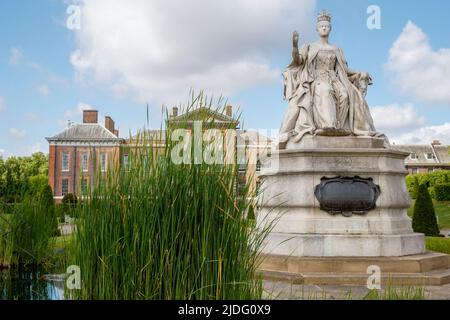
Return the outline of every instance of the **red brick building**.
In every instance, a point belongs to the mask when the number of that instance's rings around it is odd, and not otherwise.
[[[94,110],[83,110],[83,124],[71,124],[62,132],[52,137],[46,138],[49,143],[49,185],[53,188],[54,198],[57,203],[60,203],[65,194],[72,193],[79,195],[84,193],[88,186],[93,184],[97,170],[106,174],[109,165],[119,163],[121,146],[126,140],[119,138],[119,132],[115,128],[115,124],[111,117],[107,116],[103,125],[98,123],[98,111]]]
[[[55,202],[60,203],[64,196],[69,193],[79,196],[86,192],[89,185],[93,186],[94,180],[98,176],[99,170],[101,175],[106,175],[109,165],[121,165],[128,166],[128,160],[136,145],[137,138],[132,136],[126,140],[119,137],[119,133],[115,128],[115,124],[111,117],[105,117],[104,125],[98,124],[98,112],[94,110],[83,110],[83,124],[71,124],[62,132],[50,138],[46,138],[49,143],[49,184],[53,190]],[[258,160],[261,154],[265,153],[270,146],[270,139],[254,131],[239,130],[239,121],[233,118],[232,107],[228,106],[224,114],[204,108],[200,108],[178,115],[178,109],[174,108],[168,124],[173,127],[179,126],[192,128],[194,121],[198,119],[209,119],[203,125],[204,129],[213,128],[223,130],[233,128],[240,137],[240,142],[245,144],[245,155],[248,160],[248,165],[239,170],[239,178],[242,182],[251,179],[251,189],[256,190],[258,185],[259,167]],[[162,152],[166,145],[164,130],[149,130],[144,133],[156,141],[152,147],[158,149],[157,153]]]

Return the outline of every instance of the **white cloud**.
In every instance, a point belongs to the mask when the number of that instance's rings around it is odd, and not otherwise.
[[[389,58],[386,65],[387,69],[393,72],[394,82],[403,93],[420,101],[428,103],[435,103],[450,104],[450,49],[445,48],[434,51],[429,42],[427,35],[417,26],[409,20],[399,37],[392,46],[389,52]]]
[[[295,29],[299,30],[303,40],[312,34],[315,0],[307,0],[300,2],[293,0],[280,1],[262,0],[233,0],[225,1],[191,0],[188,6],[174,0],[158,1],[136,0],[132,1],[112,0],[99,0],[93,1],[83,0],[82,5],[82,22],[81,29],[77,31],[77,39],[78,49],[72,53],[71,60],[78,78],[86,82],[92,81],[110,86],[116,96],[132,95],[135,99],[159,102],[172,102],[186,96],[189,88],[202,89],[210,93],[230,95],[241,90],[254,86],[275,83],[281,80],[281,71],[271,66],[269,60],[271,56],[289,51],[291,33]]]
[[[91,110],[95,109],[95,108],[88,104],[86,104],[82,102],[78,103],[77,107],[73,109],[65,111],[62,119],[59,119],[58,122],[59,126],[64,128],[68,126],[67,125],[69,121],[73,122],[77,122],[76,120],[80,118],[82,118],[83,110]]]
[[[9,61],[11,65],[15,65],[19,64],[19,63],[23,56],[23,54],[21,50],[17,48],[14,47],[10,49],[10,56]]]
[[[38,86],[37,90],[40,95],[44,97],[50,96],[51,92],[47,84],[43,84],[39,86]]]
[[[397,144],[430,144],[434,140],[438,140],[445,144],[450,144],[450,121],[441,125],[429,126],[420,128],[416,130],[396,136],[391,137],[391,141]]]
[[[10,137],[17,139],[24,139],[27,135],[27,131],[24,129],[21,130],[16,128],[11,128],[10,127],[9,132]]]
[[[6,104],[4,99],[1,95],[0,98],[0,112],[5,111],[6,109]]]
[[[0,157],[2,157],[5,152],[5,150],[4,149],[0,149]]]
[[[388,134],[394,132],[399,132],[404,131],[409,129],[413,129],[423,127],[426,123],[425,117],[419,116],[416,112],[414,105],[410,104],[401,105],[397,104],[391,104],[389,105],[381,106],[377,106],[371,107],[371,113],[373,117],[375,126],[378,131]]]

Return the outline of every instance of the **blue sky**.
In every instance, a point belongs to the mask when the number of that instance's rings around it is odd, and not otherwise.
[[[291,32],[298,29],[302,42],[316,41],[314,28],[316,12],[325,8],[333,14],[331,42],[342,48],[352,69],[368,71],[375,81],[367,96],[377,128],[398,143],[428,143],[435,138],[450,144],[450,80],[445,77],[450,71],[450,43],[448,35],[450,2],[438,0],[419,1],[311,0],[287,0],[279,2],[248,0],[232,0],[222,3],[203,0],[192,0],[189,5],[178,1],[62,0],[2,0],[0,5],[0,153],[4,156],[29,154],[35,151],[49,151],[45,138],[64,130],[67,120],[82,121],[80,111],[85,106],[98,109],[101,116],[111,115],[119,127],[123,137],[145,125],[146,103],[150,106],[151,126],[159,128],[161,104],[171,106],[186,100],[190,88],[203,89],[215,95],[225,94],[231,104],[241,107],[245,128],[272,130],[279,127],[286,104],[282,98],[282,71],[291,61]],[[367,29],[367,7],[373,3],[381,9],[381,30]],[[70,31],[66,26],[68,6],[78,4],[81,9],[80,29]]]

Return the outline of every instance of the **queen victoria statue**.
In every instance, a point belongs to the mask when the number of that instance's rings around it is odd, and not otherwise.
[[[295,145],[307,134],[323,136],[355,136],[378,137],[385,139],[385,145],[389,145],[387,139],[383,134],[376,132],[368,106],[365,100],[368,85],[372,84],[371,78],[367,72],[360,72],[349,69],[343,53],[341,49],[330,44],[328,40],[332,28],[331,23],[331,16],[328,12],[324,11],[318,14],[316,29],[320,37],[319,41],[309,44],[303,44],[299,49],[298,45],[299,35],[295,31],[293,35],[293,60],[283,74],[284,78],[284,97],[288,102],[288,108],[286,112],[280,129],[279,142],[279,148],[284,149],[289,141]]]

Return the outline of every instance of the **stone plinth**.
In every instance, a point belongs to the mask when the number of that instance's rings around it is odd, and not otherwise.
[[[374,138],[350,137],[322,137],[306,136],[296,145],[287,144],[287,149],[274,152],[262,160],[261,176],[263,180],[261,204],[257,222],[261,226],[276,220],[273,230],[267,238],[263,250],[263,254],[303,257],[395,257],[425,253],[424,236],[413,232],[410,218],[406,215],[411,203],[404,179],[407,174],[404,164],[407,153],[383,148],[385,140]],[[363,215],[355,215],[348,217],[341,215],[332,215],[320,209],[320,204],[314,194],[315,187],[320,183],[323,177],[331,178],[336,176],[372,178],[374,183],[380,187],[381,192],[376,202],[376,208]]]
[[[427,252],[429,253],[400,257],[306,257],[276,256],[270,255],[264,256],[259,269],[265,280],[273,281],[288,282],[295,284],[334,285],[367,285],[368,269],[372,265],[380,268],[381,285],[441,285],[450,283],[450,255]]]

